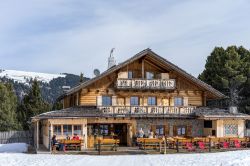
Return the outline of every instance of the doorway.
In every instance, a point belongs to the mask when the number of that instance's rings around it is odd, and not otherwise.
[[[119,139],[120,141],[120,145],[127,146],[127,124],[114,124],[114,137],[115,139]]]

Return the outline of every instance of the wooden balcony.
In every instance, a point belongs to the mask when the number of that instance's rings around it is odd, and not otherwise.
[[[119,89],[144,89],[161,90],[168,90],[175,89],[176,85],[175,79],[149,79],[151,80],[143,79],[124,79],[118,78],[116,84],[116,88]]]
[[[99,106],[98,109],[105,115],[122,116],[122,115],[126,116],[141,115],[151,115],[149,116],[165,115],[172,116],[170,115],[176,116],[180,116],[184,115],[186,116],[193,115],[194,113],[195,106],[183,106],[179,107],[173,106]]]

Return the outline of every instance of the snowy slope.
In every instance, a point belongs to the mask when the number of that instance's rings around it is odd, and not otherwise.
[[[9,79],[12,79],[17,82],[26,84],[30,81],[28,80],[35,79],[35,78],[39,81],[49,83],[52,79],[60,77],[64,77],[67,75],[59,74],[50,74],[46,73],[30,72],[23,71],[11,70],[0,70],[0,77],[5,77]]]
[[[0,166],[37,166],[83,166],[250,166],[250,150],[240,150],[238,151],[225,152],[213,153],[203,153],[181,154],[153,155],[131,155],[109,156],[98,156],[76,155],[62,155],[40,154],[32,154],[4,153],[0,154]]]

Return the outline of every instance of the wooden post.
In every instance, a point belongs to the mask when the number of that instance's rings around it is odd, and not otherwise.
[[[36,134],[36,138],[37,150],[39,149],[39,121],[37,121],[36,124],[36,129],[37,127]]]
[[[101,152],[101,140],[98,140],[98,153],[100,156]]]
[[[159,149],[159,150],[161,154],[162,146],[162,141],[159,141],[160,146]]]
[[[167,142],[167,137],[164,141],[164,154],[166,154],[166,150]]]
[[[177,154],[179,151],[179,141],[177,137],[177,141],[176,144],[177,142],[176,146]]]
[[[211,152],[211,138],[209,136],[209,152]]]

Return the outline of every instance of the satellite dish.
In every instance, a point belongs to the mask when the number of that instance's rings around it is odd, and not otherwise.
[[[98,69],[94,69],[94,74],[95,76],[99,76],[100,74],[100,70]]]

